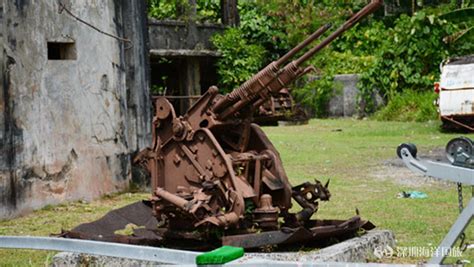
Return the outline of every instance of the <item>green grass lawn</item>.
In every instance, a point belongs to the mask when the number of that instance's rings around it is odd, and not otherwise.
[[[331,177],[330,189],[332,194],[332,200],[322,204],[317,214],[317,218],[327,218],[342,219],[354,216],[356,207],[360,210],[362,217],[370,220],[381,229],[391,229],[396,235],[398,246],[436,247],[458,215],[456,189],[454,184],[433,183],[411,186],[375,175],[376,170],[384,166],[384,162],[395,158],[396,147],[403,142],[412,142],[417,144],[420,156],[435,148],[443,148],[450,139],[459,135],[439,133],[437,122],[421,123],[381,122],[369,120],[336,119],[338,120],[311,120],[308,125],[283,127],[269,127],[263,128],[280,153],[286,170],[293,185],[309,180],[319,179],[324,181]],[[47,235],[51,233],[58,233],[62,229],[69,229],[78,224],[99,218],[109,210],[147,197],[147,194],[134,194],[127,193],[109,197],[89,203],[77,202],[43,209],[23,217],[12,220],[0,222],[0,235]],[[0,265],[43,265],[49,262],[54,252],[42,252],[22,250],[0,250]],[[410,190],[422,191],[428,194],[428,199],[397,199],[396,193]],[[427,259],[410,257],[393,257],[382,262],[414,263]],[[470,226],[467,231],[467,240],[474,242],[474,229]],[[462,257],[474,262],[474,252],[468,250]],[[465,194],[467,197],[471,189],[465,188]]]

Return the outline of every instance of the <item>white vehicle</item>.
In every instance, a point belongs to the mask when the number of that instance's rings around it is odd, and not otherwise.
[[[439,94],[438,100],[436,101],[440,118],[443,123],[443,128],[463,128],[474,132],[474,55],[470,55],[457,58],[451,58],[441,64],[441,79],[439,83],[435,83],[435,92]]]

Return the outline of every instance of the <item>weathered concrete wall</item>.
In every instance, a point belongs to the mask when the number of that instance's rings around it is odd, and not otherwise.
[[[364,103],[358,102],[358,96],[360,91],[358,87],[359,78],[359,74],[341,74],[334,76],[334,83],[333,94],[327,105],[326,110],[327,115],[331,117],[345,117],[358,116],[363,115],[360,110],[364,110]],[[376,93],[374,93],[373,98],[374,103],[376,106],[380,106],[384,104],[382,98]],[[309,79],[310,81],[319,78],[316,76],[310,76]]]
[[[150,20],[149,25],[150,46],[153,50],[157,49],[178,50],[214,50],[210,40],[213,35],[218,32],[222,32],[225,28],[225,26],[221,24],[203,24],[187,23],[180,21],[166,21]]]
[[[359,91],[357,87],[359,76],[355,74],[346,74],[342,75],[336,75],[334,78],[334,82],[335,86],[334,91],[334,95],[331,99],[328,106],[328,110],[329,116],[342,117],[349,117],[357,114],[358,109],[357,98]]]
[[[136,150],[144,148],[150,145],[151,135],[151,114],[149,85],[150,81],[149,46],[147,10],[146,0],[116,0],[116,2],[121,2],[122,9],[121,13],[122,15],[123,35],[132,41],[132,46],[125,44],[124,50],[125,58],[126,82],[129,126],[128,128],[130,140],[129,146],[131,150]]]
[[[215,67],[211,66],[206,66],[201,70],[201,63],[203,59],[208,59],[219,56],[218,50],[217,52],[211,42],[211,38],[214,34],[224,31],[226,27],[221,24],[201,24],[191,19],[185,22],[171,20],[161,21],[150,19],[148,27],[150,42],[150,54],[152,63],[152,72],[172,78],[177,83],[166,93],[182,96],[194,96],[201,95],[202,91],[209,89],[200,82],[209,79],[203,76]],[[182,115],[186,112],[196,99],[189,98],[176,101],[173,104],[178,114]],[[157,66],[162,58],[166,58],[172,60],[172,65],[179,66],[177,71],[170,68],[163,71],[159,71],[153,68]],[[192,15],[189,18],[196,17]],[[151,81],[157,81],[156,78]],[[216,75],[214,73],[211,77]]]
[[[111,0],[68,0],[63,2],[72,12],[103,31],[130,39],[133,43],[125,43],[100,33],[79,22],[64,11],[59,13],[58,1],[19,0],[3,2],[3,19],[4,43],[1,47],[5,55],[2,61],[6,66],[0,104],[0,149],[0,217],[10,217],[31,209],[67,200],[95,198],[103,194],[125,189],[128,185],[130,177],[130,158],[132,153],[147,145],[149,138],[150,109],[148,105],[148,87],[146,33],[141,28],[146,21],[146,15],[138,17],[138,13],[144,11],[143,1]],[[48,60],[47,41],[74,42],[77,58],[70,60]]]

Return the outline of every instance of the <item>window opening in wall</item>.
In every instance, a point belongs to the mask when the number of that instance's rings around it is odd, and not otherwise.
[[[75,44],[74,42],[49,42],[47,43],[48,55],[48,60],[73,60],[77,59],[77,54]]]

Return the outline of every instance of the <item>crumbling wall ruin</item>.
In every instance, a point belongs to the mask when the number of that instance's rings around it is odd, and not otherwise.
[[[0,0],[0,77],[2,86],[0,100],[0,218],[11,217],[26,211],[67,200],[92,199],[107,193],[123,190],[128,186],[131,174],[131,154],[147,146],[150,139],[150,114],[148,86],[148,55],[145,1],[111,0],[69,0],[47,1],[23,0],[8,1]],[[103,31],[131,41],[125,42],[106,35],[77,20],[62,9],[59,3],[64,3],[65,7],[80,18]]]

